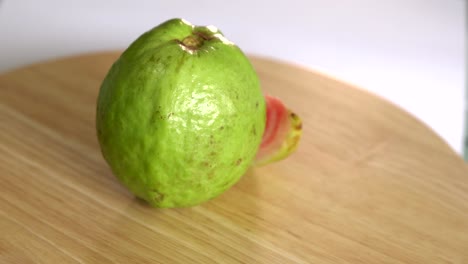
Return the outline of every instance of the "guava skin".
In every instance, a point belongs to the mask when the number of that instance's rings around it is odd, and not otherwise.
[[[136,39],[112,66],[101,86],[97,102],[96,125],[98,138],[103,156],[118,179],[136,196],[145,200],[154,207],[185,207],[197,205],[218,196],[238,181],[252,163],[261,142],[266,120],[266,107],[257,76],[248,59],[237,46],[225,39],[215,27],[196,27],[181,19],[172,19],[152,29]]]

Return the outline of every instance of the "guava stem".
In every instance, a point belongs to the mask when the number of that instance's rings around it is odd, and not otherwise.
[[[203,45],[204,39],[198,35],[191,35],[186,37],[182,40],[181,44],[190,49],[193,50],[197,49]]]

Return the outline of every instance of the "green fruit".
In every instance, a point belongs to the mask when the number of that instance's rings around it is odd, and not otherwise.
[[[238,47],[228,40],[214,27],[198,27],[180,19],[172,19],[145,33],[132,43],[112,66],[102,84],[97,101],[96,128],[102,154],[116,176],[132,193],[156,207],[185,207],[199,204],[217,196],[235,184],[252,163],[260,144],[265,126],[265,101],[259,86],[259,80],[250,62]]]

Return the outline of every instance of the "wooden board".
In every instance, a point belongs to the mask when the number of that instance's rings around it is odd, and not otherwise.
[[[283,98],[303,119],[304,135],[299,148],[293,156],[279,163],[249,171],[237,185],[219,197],[200,206],[184,209],[153,209],[134,198],[116,181],[100,154],[94,128],[95,102],[100,83],[118,53],[102,53],[64,59],[31,66],[4,74],[0,78],[0,263],[348,263],[468,263],[468,167],[447,145],[427,127],[400,109],[370,94],[320,74],[272,60],[252,58],[261,80],[265,92]]]

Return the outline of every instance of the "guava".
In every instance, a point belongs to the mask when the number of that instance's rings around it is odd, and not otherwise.
[[[302,122],[299,116],[285,106],[280,99],[272,96],[267,95],[265,96],[267,112],[266,125],[261,144],[256,156],[254,165],[261,166],[284,159],[296,150],[302,134]]]
[[[102,154],[115,176],[135,195],[155,207],[185,207],[197,205],[218,196],[237,182],[250,166],[256,164],[255,158],[260,146],[267,121],[266,101],[261,91],[258,78],[249,60],[237,46],[224,37],[218,29],[212,26],[195,26],[182,19],[171,19],[153,28],[136,39],[122,54],[112,66],[101,85],[97,101],[96,123],[97,135]],[[259,165],[281,158],[275,152],[285,153],[284,149],[263,151]]]

